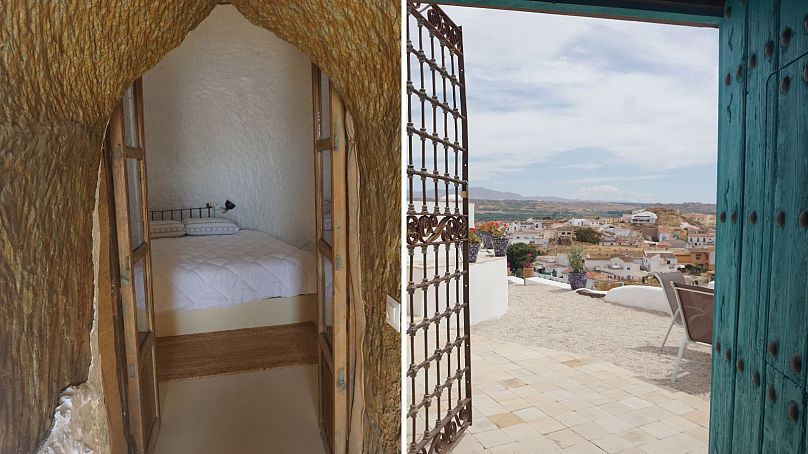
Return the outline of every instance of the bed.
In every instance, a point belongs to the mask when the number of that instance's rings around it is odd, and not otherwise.
[[[227,235],[185,236],[152,240],[152,283],[157,336],[165,336],[295,323],[316,320],[316,272],[314,255],[285,243],[263,232],[252,230],[240,230],[236,233]]]

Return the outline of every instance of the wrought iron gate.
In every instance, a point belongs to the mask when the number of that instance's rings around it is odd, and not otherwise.
[[[408,148],[407,177],[408,181],[407,240],[408,253],[409,365],[407,380],[409,401],[407,433],[410,454],[447,452],[472,421],[469,319],[468,226],[467,173],[467,129],[462,30],[435,4],[407,2],[407,44]]]

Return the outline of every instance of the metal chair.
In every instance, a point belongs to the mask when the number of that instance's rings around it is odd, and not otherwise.
[[[671,323],[660,347],[660,351],[663,349],[674,325],[682,326],[682,324],[679,309],[671,283],[675,282],[678,284],[685,284],[685,279],[683,274],[677,270],[672,272],[658,273],[653,273],[654,277],[658,280],[664,291],[670,307],[672,318]]]
[[[703,287],[681,284],[673,282],[671,285],[674,291],[685,334],[680,346],[672,377],[672,384],[676,381],[681,360],[687,345],[691,342],[712,345],[714,290]]]

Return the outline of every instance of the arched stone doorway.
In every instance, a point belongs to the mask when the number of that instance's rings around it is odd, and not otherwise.
[[[0,451],[31,452],[47,434],[61,389],[86,381],[90,359],[89,335],[93,317],[93,257],[92,218],[105,122],[124,89],[155,64],[207,16],[218,2],[189,0],[141,1],[126,5],[100,0],[80,7],[67,2],[34,3],[19,1],[3,5],[5,19],[0,36],[4,70],[0,70],[0,155],[0,295],[5,296],[0,308],[0,395],[9,396],[0,402]],[[384,294],[397,294],[400,283],[399,237],[400,163],[400,4],[389,1],[295,0],[237,1],[231,3],[252,22],[271,31],[298,48],[329,75],[356,121],[361,201],[357,243],[362,245],[361,280],[366,322],[364,337],[358,343],[365,366],[363,379],[365,402],[364,418],[364,450],[371,452],[397,449],[399,426],[400,351],[398,334],[384,325]]]

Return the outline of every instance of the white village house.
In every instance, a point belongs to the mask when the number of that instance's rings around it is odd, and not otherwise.
[[[702,247],[708,245],[715,245],[715,233],[688,233],[687,242],[687,247],[691,248],[694,247]]]
[[[650,273],[661,272],[668,272],[675,271],[678,265],[678,261],[673,253],[669,251],[654,251],[650,250],[648,251],[644,251],[644,256],[642,262],[642,269]]]
[[[645,210],[636,210],[638,211],[633,211],[630,219],[630,223],[635,224],[656,224],[658,217],[655,213]]]

